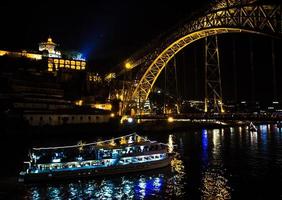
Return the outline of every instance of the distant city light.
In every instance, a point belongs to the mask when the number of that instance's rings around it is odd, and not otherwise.
[[[171,123],[174,121],[173,117],[168,117],[168,122]]]
[[[132,123],[133,122],[133,118],[130,117],[127,119],[128,123]]]

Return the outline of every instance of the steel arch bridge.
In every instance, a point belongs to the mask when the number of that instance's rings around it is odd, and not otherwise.
[[[142,107],[142,103],[147,100],[152,89],[161,72],[175,55],[190,44],[198,40],[209,36],[227,33],[247,33],[268,35],[277,36],[281,36],[282,32],[282,4],[275,2],[270,3],[269,0],[262,1],[258,0],[221,0],[213,3],[210,8],[205,11],[203,15],[185,24],[164,41],[160,46],[138,60],[131,62],[132,67],[134,67],[141,64],[141,65],[145,72],[142,72],[141,76],[137,77],[137,83],[135,84],[128,90],[126,99],[125,108],[127,109],[133,107],[138,101]]]

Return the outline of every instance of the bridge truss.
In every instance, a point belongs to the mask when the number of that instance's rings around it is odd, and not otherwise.
[[[255,34],[270,35],[274,36],[281,35],[282,31],[282,12],[280,4],[267,2],[267,3],[257,0],[222,0],[214,3],[211,8],[204,12],[204,14],[185,24],[164,41],[157,49],[155,49],[135,62],[142,66],[143,71],[140,77],[137,77],[137,82],[129,89],[129,93],[126,105],[127,108],[133,108],[136,102],[145,102],[148,98],[151,91],[157,79],[162,71],[174,56],[190,44],[200,39],[215,35],[229,33],[242,33],[242,32]],[[131,66],[136,66],[133,61]]]

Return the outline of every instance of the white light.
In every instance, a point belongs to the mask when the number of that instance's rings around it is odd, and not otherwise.
[[[53,163],[57,163],[61,162],[61,159],[53,159],[52,161]]]
[[[159,90],[156,92],[159,94],[162,92]]]
[[[128,119],[128,123],[132,123],[133,122],[133,118],[129,117]]]

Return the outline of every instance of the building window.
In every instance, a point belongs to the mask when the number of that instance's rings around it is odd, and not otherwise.
[[[73,117],[72,115],[72,122],[75,118],[74,115]]]
[[[30,121],[33,121],[33,117],[30,117]]]
[[[52,121],[52,117],[50,115],[49,117],[49,121]]]
[[[43,117],[41,115],[40,120],[41,121],[43,121]]]
[[[90,121],[91,120],[91,116],[88,116],[88,120]]]
[[[58,120],[62,119],[60,118],[62,117],[58,116]]]
[[[83,120],[83,117],[81,115],[80,120]]]

